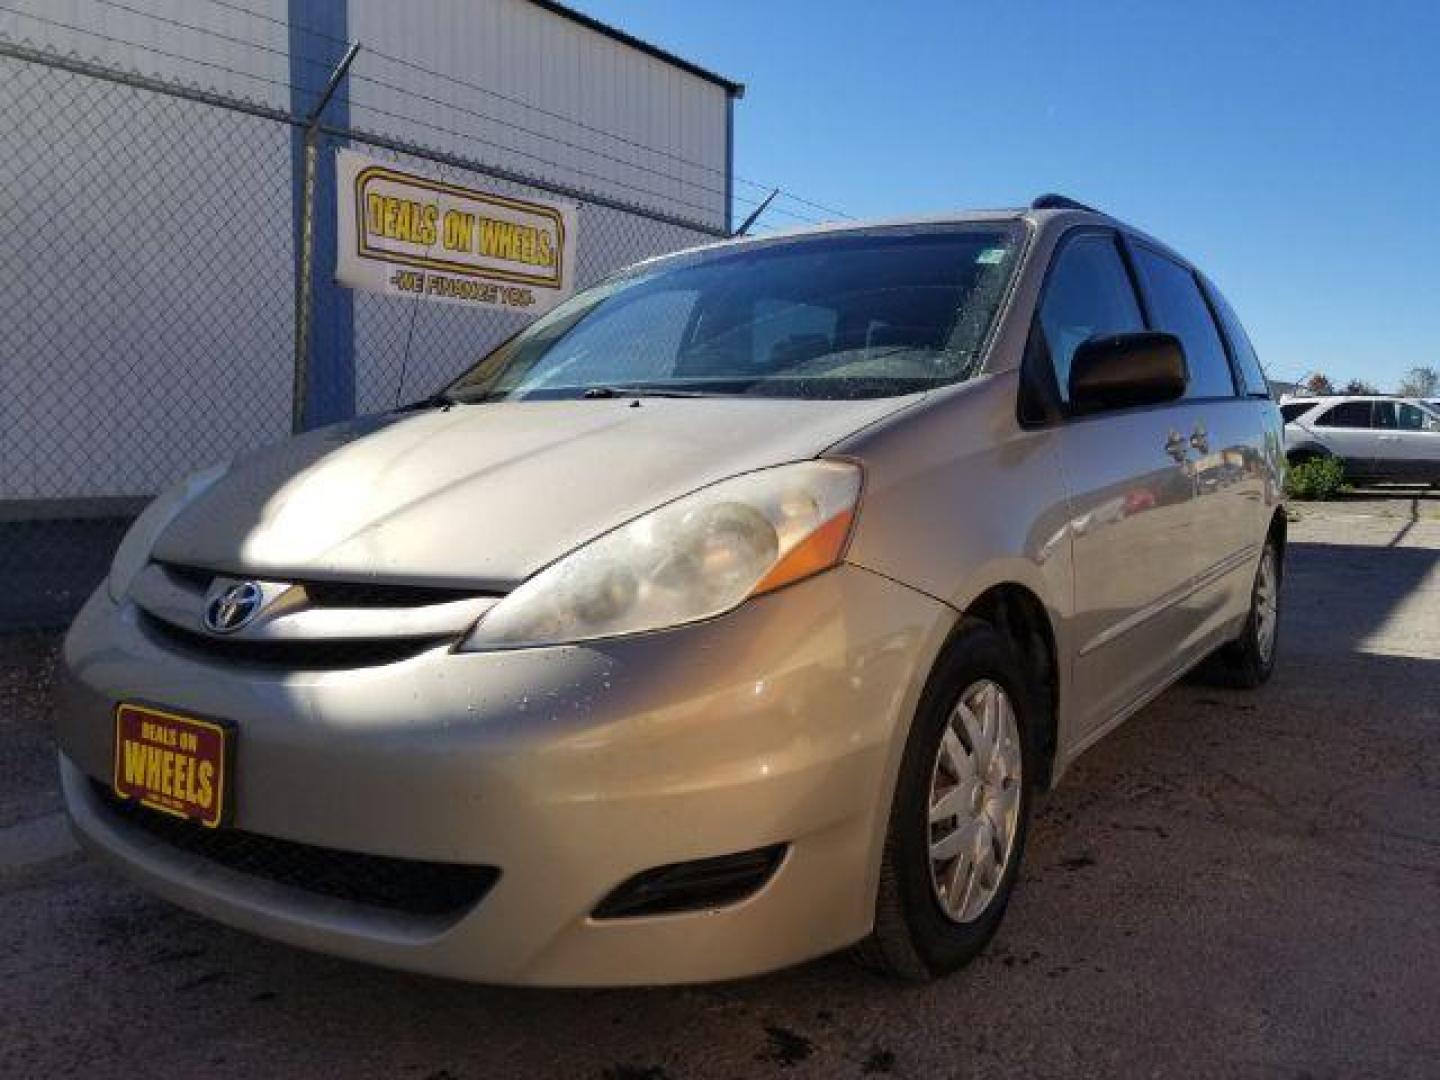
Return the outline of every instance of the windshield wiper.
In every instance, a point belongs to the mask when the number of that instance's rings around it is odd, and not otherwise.
[[[423,411],[429,409],[438,409],[442,411],[447,411],[456,404],[465,403],[465,399],[457,398],[443,391],[397,407],[394,411],[401,412]]]
[[[585,399],[634,398],[652,397],[657,398],[693,398],[719,396],[715,394],[697,390],[674,389],[661,387],[629,386],[594,386],[585,389],[581,396]]]

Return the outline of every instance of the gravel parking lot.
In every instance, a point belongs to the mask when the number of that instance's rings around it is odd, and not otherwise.
[[[996,943],[967,973],[925,988],[882,983],[839,958],[744,983],[676,990],[551,993],[482,988],[396,974],[312,955],[220,928],[150,898],[73,852],[60,829],[46,713],[54,637],[0,636],[0,1075],[416,1078],[585,1077],[608,1080],[754,1076],[1435,1076],[1440,1063],[1440,608],[1440,495],[1379,493],[1301,510],[1292,530],[1279,676],[1265,691],[1246,695],[1189,683],[1174,689],[1087,756],[1040,806],[1021,889]]]

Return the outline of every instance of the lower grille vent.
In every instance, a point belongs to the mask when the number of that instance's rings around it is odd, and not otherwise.
[[[113,817],[174,848],[252,877],[353,904],[420,916],[456,915],[477,905],[498,880],[499,870],[492,867],[392,858],[309,845],[231,829],[208,829],[120,798],[102,784],[91,781],[97,796]]]

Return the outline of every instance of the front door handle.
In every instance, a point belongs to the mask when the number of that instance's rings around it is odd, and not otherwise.
[[[1165,452],[1178,463],[1184,462],[1186,455],[1186,442],[1179,432],[1172,429],[1164,445]]]
[[[1208,438],[1208,434],[1203,425],[1197,423],[1194,428],[1190,437],[1190,445],[1196,449],[1200,454],[1208,453],[1209,447]]]

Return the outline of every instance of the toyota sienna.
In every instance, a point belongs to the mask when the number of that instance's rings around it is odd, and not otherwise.
[[[1033,802],[1083,751],[1195,666],[1243,688],[1262,684],[1275,666],[1285,528],[1281,420],[1245,332],[1214,284],[1163,243],[1068,199],[1047,195],[1028,208],[729,241],[640,264],[570,298],[425,402],[314,431],[194,475],[158,497],[136,521],[65,641],[57,723],[64,796],[79,838],[148,889],[216,920],[312,949],[412,970],[498,983],[558,985],[663,983],[743,977],[854,945],[875,966],[913,980],[956,970],[994,934],[1018,876]]]

